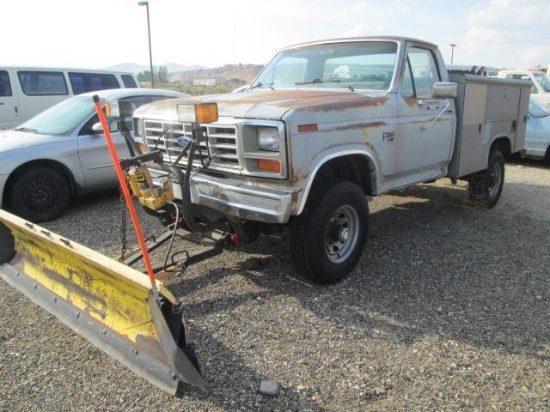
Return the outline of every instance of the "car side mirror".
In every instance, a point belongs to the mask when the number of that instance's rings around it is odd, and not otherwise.
[[[98,122],[93,124],[92,129],[93,132],[98,134],[103,133],[103,128],[100,122]],[[118,131],[118,127],[117,122],[111,122],[113,121],[109,122],[109,130],[110,132],[114,132]]]
[[[432,93],[433,97],[438,98],[453,98],[457,97],[458,91],[458,84],[454,82],[437,82],[433,84]]]

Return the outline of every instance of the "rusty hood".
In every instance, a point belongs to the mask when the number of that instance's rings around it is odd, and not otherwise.
[[[253,90],[249,92],[187,97],[152,103],[139,108],[135,114],[143,117],[177,121],[176,105],[188,102],[216,102],[218,106],[219,117],[250,118],[255,118],[279,120],[290,110],[305,110],[312,111],[337,110],[349,106],[380,104],[376,101],[386,99],[385,94],[362,94],[346,90],[311,90],[296,89],[292,90]]]

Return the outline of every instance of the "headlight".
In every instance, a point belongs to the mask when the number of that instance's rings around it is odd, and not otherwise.
[[[280,140],[279,131],[277,128],[269,127],[258,127],[257,130],[258,148],[261,150],[277,152],[280,150]]]
[[[143,137],[143,123],[142,119],[133,117],[133,128],[134,138],[139,137]]]

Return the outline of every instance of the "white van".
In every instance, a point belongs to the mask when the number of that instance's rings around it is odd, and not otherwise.
[[[55,104],[69,97],[86,92],[106,89],[123,88],[139,88],[139,83],[134,73],[96,70],[59,68],[27,67],[0,67],[0,130],[13,128]]]

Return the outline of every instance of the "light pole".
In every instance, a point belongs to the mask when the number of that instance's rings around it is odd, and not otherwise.
[[[147,1],[139,1],[138,4],[140,6],[146,6],[147,18],[148,37],[149,51],[150,70],[151,82],[151,88],[154,88],[154,75],[152,57],[151,36],[150,26],[149,7],[149,2]]]
[[[451,50],[452,48],[451,57],[451,63],[449,64],[453,64],[454,53],[454,49],[457,45],[453,43],[451,45],[450,43]]]

